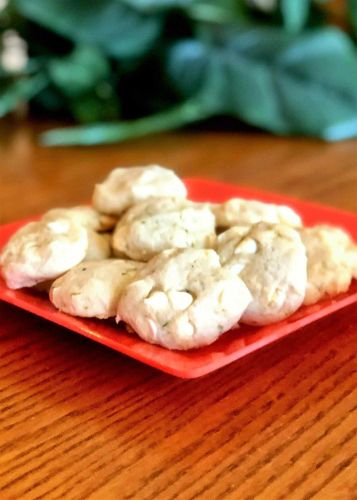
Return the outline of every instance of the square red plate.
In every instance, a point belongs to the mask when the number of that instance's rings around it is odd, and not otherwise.
[[[353,282],[348,292],[333,299],[324,301],[312,306],[302,308],[285,321],[261,328],[243,326],[225,334],[211,346],[184,352],[167,350],[158,346],[151,345],[128,333],[121,327],[110,321],[89,320],[72,317],[56,310],[51,304],[46,296],[26,289],[14,291],[7,288],[4,282],[0,277],[0,299],[40,316],[147,364],[173,375],[185,378],[195,378],[209,373],[271,343],[312,322],[357,301],[357,281]],[[302,216],[306,225],[321,223],[329,223],[338,225],[348,230],[353,238],[357,241],[357,215],[330,208],[293,199],[277,194],[261,192],[254,189],[199,179],[187,179],[186,183],[192,200],[220,202],[235,196],[269,202],[287,204],[298,211]],[[27,220],[0,226],[0,249],[8,239]]]

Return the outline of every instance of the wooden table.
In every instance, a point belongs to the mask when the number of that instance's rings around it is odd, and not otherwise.
[[[352,306],[310,326],[282,341],[201,379],[181,380],[169,376],[5,304],[0,304],[0,499],[130,499],[222,499],[357,499],[357,415],[356,408],[357,364],[356,360],[357,308]],[[107,171],[117,165],[138,165],[156,162],[172,167],[184,176],[204,176],[281,192],[351,210],[357,209],[357,141],[328,145],[314,140],[277,138],[262,134],[210,132],[179,132],[112,146],[81,149],[43,149],[36,145],[35,136],[41,126],[26,124],[20,127],[4,121],[0,126],[0,217],[2,223],[64,204],[77,204],[89,199],[93,183],[103,178]]]

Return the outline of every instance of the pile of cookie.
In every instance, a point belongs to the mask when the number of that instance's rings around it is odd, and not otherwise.
[[[108,318],[115,317],[117,322],[122,321],[143,339],[170,349],[189,349],[211,344],[222,334],[238,324],[265,325],[283,320],[304,304],[313,304],[321,299],[347,291],[352,279],[357,277],[357,248],[347,233],[340,228],[324,225],[304,228],[299,215],[289,207],[235,198],[220,204],[194,202],[187,199],[186,187],[173,171],[156,165],[144,167],[115,168],[103,182],[95,186],[92,207],[84,206],[49,210],[40,220],[26,224],[11,237],[1,254],[0,261],[3,276],[9,288],[35,287],[47,291],[54,306],[67,314],[84,317]]]

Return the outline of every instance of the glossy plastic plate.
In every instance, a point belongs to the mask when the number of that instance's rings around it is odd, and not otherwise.
[[[72,317],[56,310],[51,304],[45,295],[26,289],[14,291],[7,288],[4,282],[0,277],[0,299],[35,314],[147,364],[173,375],[185,378],[195,378],[212,372],[295,331],[312,322],[357,301],[357,281],[353,282],[348,292],[339,296],[312,306],[300,308],[293,316],[282,322],[262,328],[242,326],[223,335],[217,342],[207,347],[184,352],[167,350],[158,346],[150,345],[134,335],[128,334],[123,327],[115,325],[114,321],[89,320]],[[357,216],[346,212],[293,199],[277,194],[261,192],[254,189],[199,179],[188,179],[186,183],[192,200],[220,202],[235,196],[262,201],[287,204],[298,211],[302,216],[306,225],[321,223],[331,223],[345,228],[357,241]],[[0,249],[11,234],[29,220],[4,225],[0,227]]]

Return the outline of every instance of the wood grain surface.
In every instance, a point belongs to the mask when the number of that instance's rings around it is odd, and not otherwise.
[[[286,339],[201,379],[183,380],[171,377],[8,305],[0,303],[0,499],[222,499],[357,499],[357,307],[351,306],[290,336]],[[207,177],[275,191],[356,211],[357,205],[357,141],[327,144],[312,140],[271,137],[263,134],[231,132],[189,131],[157,136],[110,147],[45,149],[36,145],[36,136],[42,125],[27,123],[20,126],[5,120],[0,125],[0,223],[38,213],[53,206],[77,204],[89,199],[93,183],[101,179],[115,165],[137,165],[156,162],[175,168],[180,175]]]

